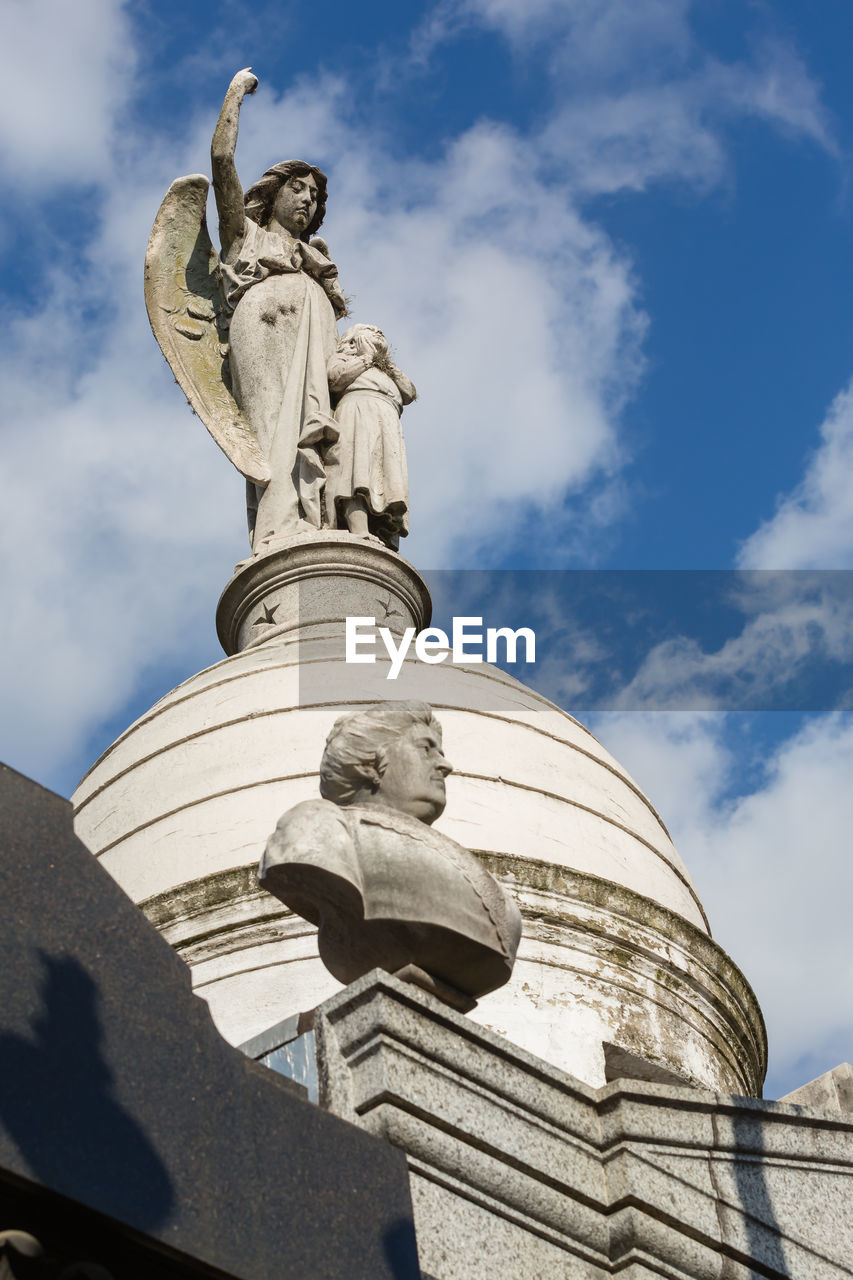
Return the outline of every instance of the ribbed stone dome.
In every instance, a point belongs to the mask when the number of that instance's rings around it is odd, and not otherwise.
[[[409,658],[396,682],[387,681],[388,662],[354,668],[342,662],[341,615],[378,613],[394,599],[406,625],[423,626],[429,599],[418,592],[416,575],[400,558],[365,545],[353,550],[347,572],[337,542],[331,561],[316,544],[261,571],[251,563],[240,588],[228,587],[219,627],[250,645],[178,686],[128,729],[86,775],[74,796],[77,833],[191,966],[195,989],[209,1001],[217,1025],[230,1041],[239,1044],[290,1014],[311,1009],[339,987],[319,962],[313,928],[258,888],[254,869],[281,812],[316,794],[322,745],[334,720],[349,708],[385,699],[421,698],[432,705],[443,727],[445,752],[453,764],[446,812],[436,826],[480,855],[490,870],[515,894],[524,918],[524,935],[512,982],[483,1000],[472,1016],[532,1052],[595,1085],[619,1073],[687,1081],[732,1092],[760,1093],[765,1051],[760,1013],[748,984],[712,940],[698,896],[658,814],[630,777],[591,734],[572,717],[495,667],[427,666]],[[300,575],[300,625],[278,624],[276,612]],[[341,602],[340,574],[358,581],[359,598]],[[304,592],[306,580],[323,587],[313,604]]]

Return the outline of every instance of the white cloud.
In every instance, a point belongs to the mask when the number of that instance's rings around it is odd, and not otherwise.
[[[341,263],[352,263],[341,279],[356,294],[355,317],[383,325],[419,388],[420,404],[406,414],[416,536],[410,541],[422,564],[435,564],[465,540],[467,544],[534,510],[544,515],[566,493],[617,462],[616,415],[639,370],[644,318],[635,306],[629,267],[600,232],[576,216],[564,191],[550,192],[533,173],[526,148],[509,132],[478,126],[459,139],[443,161],[415,175],[419,194],[416,206],[375,208],[372,187],[377,175],[375,166],[366,174],[340,171],[342,215],[335,215],[333,248]],[[476,475],[483,502],[471,501],[471,475]],[[413,188],[405,172],[399,175],[410,202]]]
[[[820,429],[820,444],[806,464],[803,480],[791,493],[780,498],[775,514],[755,531],[739,550],[738,563],[750,568],[849,568],[853,563],[853,386],[852,382],[834,401]]]
[[[833,154],[837,151],[828,114],[821,101],[821,89],[793,48],[777,38],[765,38],[757,43],[753,65],[726,65],[714,63],[709,66],[708,93],[718,95],[723,109],[735,114],[754,115],[798,137],[809,138]]]
[[[152,340],[142,300],[142,262],[148,232],[168,175],[187,170],[186,155],[163,156],[140,146],[140,155],[122,164],[114,156],[106,185],[92,201],[91,237],[78,255],[57,255],[39,283],[36,302],[8,320],[0,363],[4,392],[0,485],[0,540],[7,550],[2,569],[2,594],[15,605],[1,615],[4,679],[0,688],[0,758],[45,782],[60,777],[100,722],[130,700],[145,673],[164,660],[180,667],[179,654],[201,649],[215,657],[209,642],[216,597],[245,546],[240,512],[242,484],[185,404]]]
[[[0,8],[0,78],[4,92],[4,109],[0,116],[0,163],[12,168],[23,187],[36,173],[48,174],[51,189],[61,180],[85,183],[106,175],[119,112],[127,100],[132,85],[135,62],[128,21],[121,0],[88,0],[78,5],[59,0],[7,0]]]
[[[247,178],[269,161],[268,138],[281,137],[283,127],[300,139],[298,153],[327,158],[331,194],[324,232],[340,268],[343,290],[353,296],[353,318],[382,325],[419,390],[419,403],[405,414],[413,490],[413,533],[406,550],[424,564],[441,564],[454,544],[471,544],[521,515],[559,503],[566,491],[617,465],[616,417],[639,374],[645,319],[636,306],[630,266],[600,230],[577,214],[567,187],[547,188],[538,176],[529,144],[510,129],[486,123],[467,129],[435,163],[403,162],[387,153],[380,140],[347,130],[345,96],[323,95],[324,113],[298,90],[253,117],[254,101],[244,104],[243,121],[252,128],[237,156]],[[467,478],[474,473],[488,502],[470,503]],[[261,161],[258,138],[264,136],[268,150]]]
[[[663,713],[602,716],[594,726],[610,751],[630,770],[662,815],[702,897],[715,937],[741,968],[758,995],[767,1022],[770,1041],[769,1097],[787,1092],[851,1056],[853,1012],[849,996],[853,975],[853,947],[850,942],[849,904],[853,895],[853,859],[849,856],[853,806],[849,782],[853,771],[853,720],[848,716],[819,716],[768,754],[761,782],[733,801],[724,798],[733,778],[744,769],[747,749],[730,736],[738,721],[722,716]]]
[[[683,84],[642,87],[628,92],[569,103],[548,123],[542,141],[551,157],[566,166],[576,187],[590,194],[612,193],[621,190],[643,190],[656,181],[673,179],[705,189],[719,182],[726,170],[726,154],[721,138],[705,119],[695,94]]]
[[[3,597],[15,606],[3,613],[4,680],[0,689],[0,757],[41,779],[63,766],[106,714],[127,701],[145,670],[185,647],[192,632],[209,632],[213,603],[234,562],[241,486],[202,438],[205,434],[152,356],[144,318],[137,313],[113,321],[111,339],[104,342],[83,378],[70,378],[64,368],[43,370],[37,395],[30,380],[37,361],[21,361],[21,346],[2,362],[6,413],[16,429],[5,431],[0,462],[0,538],[7,550],[3,573]],[[72,307],[65,313],[69,331],[80,316]],[[127,296],[129,281],[121,279],[119,297]]]
[[[724,129],[731,119],[753,116],[794,137],[804,138],[834,154],[835,145],[816,85],[794,53],[778,43],[766,42],[759,46],[753,63],[724,64],[706,57],[697,69],[655,79],[642,74],[629,86],[575,96],[570,93],[544,130],[543,143],[553,158],[567,166],[576,188],[594,194],[643,189],[660,180],[677,181],[706,190],[726,178],[730,164]]]
[[[583,77],[620,72],[666,54],[679,57],[686,53],[691,43],[685,19],[691,0],[447,0],[434,8],[419,31],[418,48],[423,56],[440,42],[453,37],[467,26],[480,25],[500,32],[517,48],[527,49],[546,40],[550,43],[549,55],[563,68]],[[554,37],[559,37],[559,49],[553,46]]]
[[[725,133],[728,121],[753,116],[795,138],[805,138],[834,154],[836,147],[819,88],[794,50],[777,36],[756,35],[750,59],[725,63],[706,54],[689,28],[692,0],[449,0],[430,14],[416,44],[422,60],[440,43],[468,27],[479,26],[501,32],[518,55],[531,57],[552,78],[555,106],[540,136],[542,155],[565,167],[575,192],[595,194],[644,189],[656,181],[676,181],[706,190],[728,176],[729,162]]]
[[[737,803],[707,835],[700,856],[709,904],[714,903],[724,927],[720,941],[737,948],[738,960],[755,986],[774,1034],[773,1050],[782,1066],[811,1054],[817,1072],[837,1064],[815,1060],[825,1043],[846,1039],[845,1055],[849,1056],[853,1045],[853,1009],[849,997],[853,975],[853,947],[850,940],[849,904],[853,895],[853,860],[848,856],[852,813],[850,778],[853,773],[853,725],[849,717],[820,718],[782,745],[769,764],[767,784]]]
[[[793,706],[813,710],[803,699],[815,695],[816,677],[823,676],[820,697],[833,697],[827,679],[838,672],[834,664],[853,662],[853,603],[847,577],[830,574],[758,573],[735,576],[718,602],[718,608],[736,607],[744,617],[742,628],[715,649],[705,650],[699,638],[682,634],[665,640],[652,647],[629,682],[618,692],[613,705],[627,709],[645,707],[651,710],[680,709],[754,709]]]
[[[677,844],[676,832],[692,833],[694,829],[703,829],[711,823],[717,798],[728,785],[732,762],[723,742],[724,717],[716,713],[680,712],[604,712],[590,718],[589,726],[617,759],[632,775],[658,811]],[[679,848],[691,873],[695,870],[693,855],[682,838]]]

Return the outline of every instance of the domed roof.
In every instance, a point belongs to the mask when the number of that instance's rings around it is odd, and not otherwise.
[[[695,888],[658,814],[628,774],[580,722],[495,667],[427,666],[408,658],[395,684],[388,682],[384,663],[357,673],[342,665],[335,643],[291,638],[248,650],[220,662],[177,687],[130,727],[83,779],[74,795],[78,832],[131,896],[143,899],[192,878],[233,866],[237,849],[259,854],[283,809],[317,794],[321,748],[334,720],[349,709],[389,697],[428,700],[443,726],[445,747],[455,769],[448,782],[448,807],[438,826],[468,848],[532,858],[593,874],[635,890],[709,931]]]

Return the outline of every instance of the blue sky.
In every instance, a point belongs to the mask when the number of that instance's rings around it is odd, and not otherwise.
[[[305,155],[331,175],[326,234],[357,320],[381,323],[421,396],[405,417],[412,482],[412,534],[404,551],[421,569],[850,569],[853,552],[853,111],[849,91],[849,5],[672,0],[440,0],[436,3],[294,4],[7,0],[0,15],[0,63],[8,95],[0,125],[3,387],[0,494],[3,667],[0,677],[0,758],[64,793],[126,723],[175,683],[219,657],[212,621],[216,598],[245,546],[240,480],[187,409],[149,333],[140,288],[145,241],[162,194],[176,175],[207,170],[209,139],[230,75],[251,63],[262,84],[245,106],[237,162],[245,183],[280,158]],[[850,945],[853,724],[842,699],[823,715],[707,711],[595,713],[590,724],[654,799],[702,893],[717,936],[749,975],[766,1010],[774,1055],[768,1093],[778,1094],[853,1055],[853,950]],[[810,636],[844,663],[853,649],[848,610],[807,618],[770,599],[729,634],[663,654],[652,645],[641,675],[660,706],[667,689],[715,672],[785,663]],[[573,710],[572,671],[566,671],[564,705]]]

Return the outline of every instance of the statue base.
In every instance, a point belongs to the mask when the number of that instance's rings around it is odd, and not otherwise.
[[[429,625],[432,603],[425,583],[411,564],[373,537],[360,539],[344,531],[325,530],[295,533],[238,565],[221,598],[216,613],[217,633],[225,653],[230,656],[299,629],[301,639],[335,628],[341,634],[346,617],[376,617],[377,625],[389,627],[396,635],[411,625],[418,631]]]

